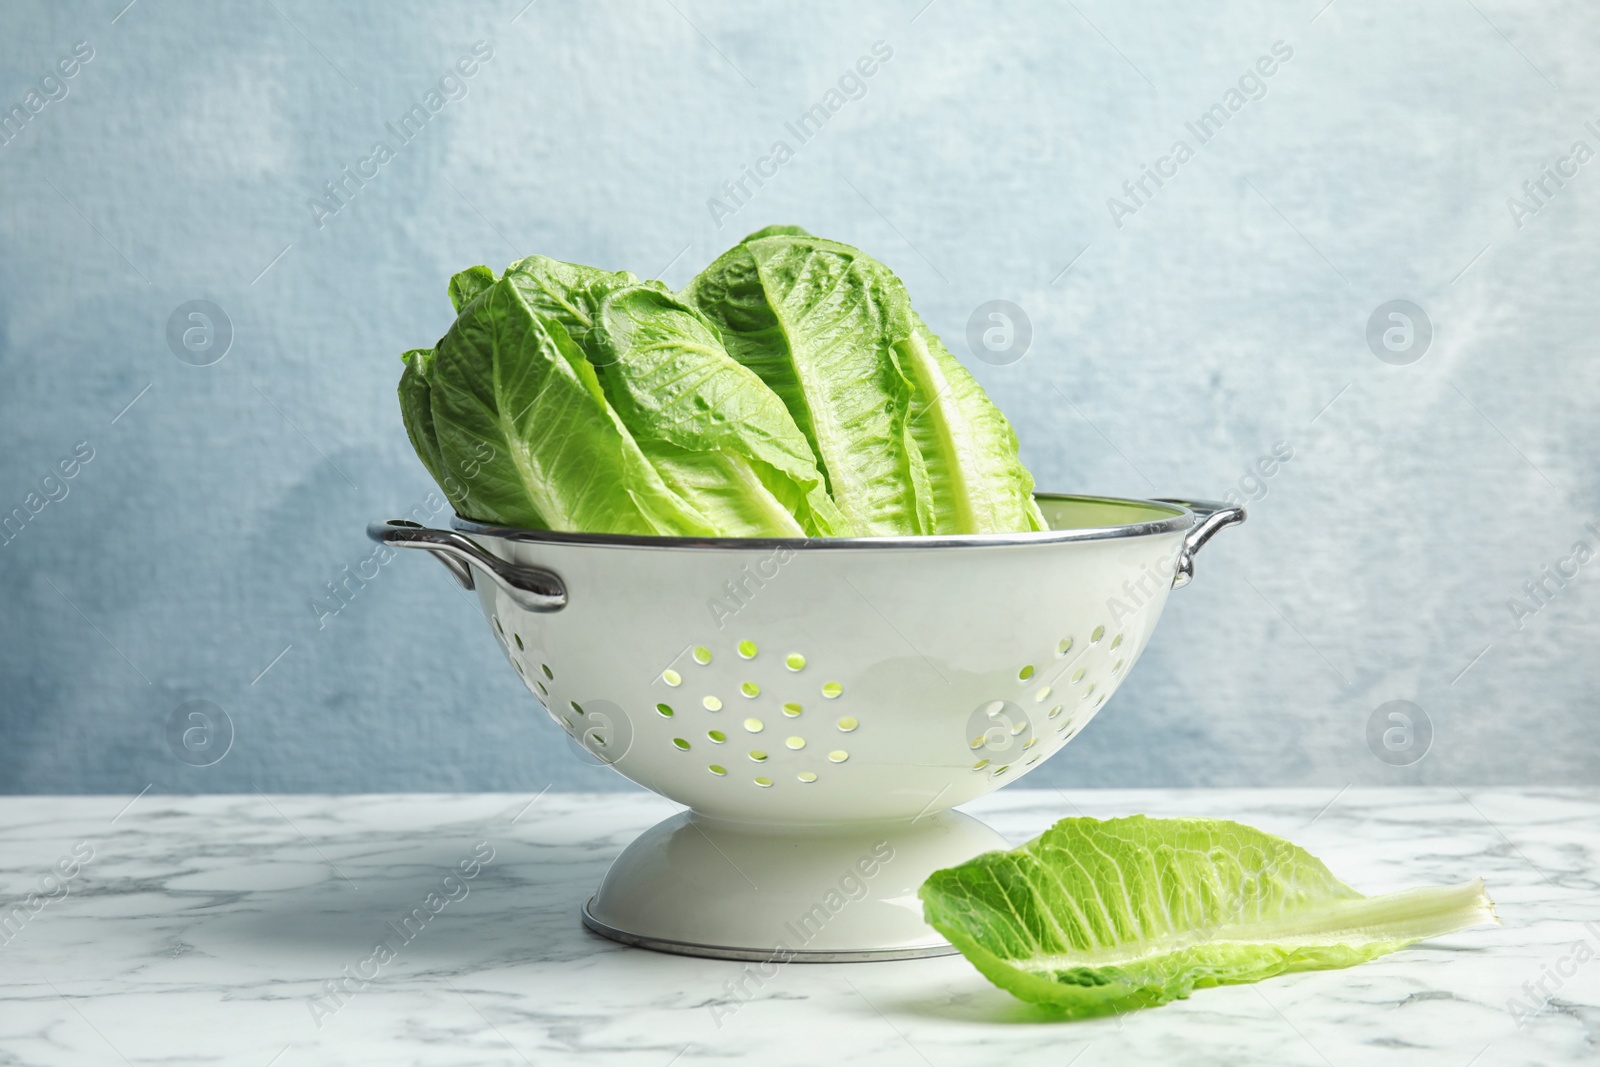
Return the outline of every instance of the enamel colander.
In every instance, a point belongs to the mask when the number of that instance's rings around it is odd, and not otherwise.
[[[915,890],[930,872],[1007,844],[997,833],[951,808],[1020,778],[1071,741],[1106,703],[1146,647],[1171,588],[1189,581],[1194,554],[1217,530],[1245,519],[1242,508],[1194,501],[1144,501],[1040,494],[1050,531],[1000,535],[806,539],[651,538],[505,529],[456,518],[447,532],[396,520],[369,528],[375,540],[432,551],[478,599],[513,668],[557,724],[602,763],[687,809],[646,832],[621,854],[582,913],[589,928],[627,943],[690,954],[748,959],[850,960],[932,955],[954,951],[923,921]]]

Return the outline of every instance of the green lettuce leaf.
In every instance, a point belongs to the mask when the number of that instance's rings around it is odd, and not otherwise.
[[[426,377],[434,356],[432,349],[409,350],[401,356],[405,366],[398,387],[398,394],[405,428],[415,451],[432,477],[445,493],[452,506],[459,512],[464,508],[464,487],[459,480],[449,476],[436,437],[431,408],[431,391]]]
[[[993,852],[930,876],[920,890],[926,919],[994,983],[1026,1001],[1050,1005],[1068,1017],[1085,1017],[1163,1004],[1203,987],[1256,981],[1286,972],[1350,966],[1467,926],[1498,922],[1481,880],[1453,886],[1414,889],[1368,898],[1335,878],[1318,859],[1287,841],[1234,822],[1203,819],[1158,819],[1138,816],[1106,820],[1066,818],[1035,840],[1011,852]]]
[[[593,369],[559,321],[536,314],[509,275],[473,295],[428,361],[412,360],[407,367],[426,366],[429,406],[442,469],[464,486],[458,512],[479,520],[535,528],[652,535],[707,535],[715,532],[703,516],[668,487],[607,402]]]
[[[752,372],[727,354],[714,328],[695,310],[661,288],[636,285],[612,290],[597,302],[586,348],[613,407],[666,482],[703,514],[725,536],[833,536],[849,532],[846,522],[828,495],[811,447],[778,397]]]
[[[494,284],[497,279],[488,266],[479,265],[463,270],[452,277],[449,286],[449,295],[455,310],[458,314],[481,292]]]
[[[757,232],[727,252],[691,282],[683,295],[717,326],[730,355],[755,372],[778,395],[812,445],[835,503],[853,528],[864,534],[921,533],[913,471],[916,458],[906,430],[913,387],[900,368],[893,342],[909,333],[908,305],[887,287],[883,267],[851,247],[785,230]]]
[[[716,324],[731,355],[755,371],[779,395],[813,445],[835,501],[853,524],[866,533],[980,533],[1037,530],[1047,526],[1032,497],[1033,479],[1020,461],[1015,433],[978,384],[917,315],[902,283],[887,267],[851,246],[819,239],[794,226],[772,226],[748,236],[694,280],[683,294]]]
[[[516,287],[529,307],[542,316],[560,322],[574,342],[585,351],[589,350],[588,335],[595,322],[599,300],[614,289],[641,284],[631,272],[614,272],[533,255],[513,263],[505,274]],[[646,283],[664,289],[660,283]]]
[[[1049,528],[1033,496],[1034,478],[1018,458],[1019,443],[1009,423],[972,376],[946,348],[915,312],[911,311],[912,333],[895,345],[899,360],[915,384],[907,429],[916,446],[922,529],[928,533],[987,533],[1041,530]]]

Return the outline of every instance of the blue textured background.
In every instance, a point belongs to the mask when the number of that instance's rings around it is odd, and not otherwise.
[[[506,789],[627,786],[580,760],[522,690],[474,611],[434,563],[406,555],[321,626],[310,602],[371,553],[365,522],[411,511],[431,490],[404,437],[393,394],[400,350],[433,341],[451,318],[443,283],[456,268],[536,252],[682,282],[747,230],[788,221],[865,247],[901,272],[924,314],[960,354],[972,309],[999,297],[1024,307],[1035,333],[1027,357],[1008,367],[969,363],[1014,422],[1042,487],[1123,495],[1264,493],[1249,523],[1210,548],[1130,681],[1085,735],[1030,780],[1036,784],[1596,782],[1597,560],[1519,624],[1506,602],[1572,546],[1597,508],[1596,160],[1518,226],[1506,201],[1581,140],[1598,149],[1600,19],[1581,5],[1306,3],[1014,4],[566,4],[194,3],[105,1],[0,8],[0,107],[10,108],[81,40],[94,55],[0,152],[0,511],[20,506],[79,441],[94,455],[0,552],[0,789],[15,791]],[[1106,201],[1156,159],[1280,39],[1294,55],[1151,200],[1116,226]],[[706,205],[879,40],[894,56],[720,228]],[[318,222],[308,204],[480,40],[494,55],[345,207]],[[226,759],[205,769],[179,763],[165,740],[168,715],[190,698],[225,707],[237,732]],[[1432,751],[1410,768],[1386,766],[1367,747],[1368,716],[1391,699],[1413,700],[1433,723]],[[1436,328],[1423,359],[1402,367],[1379,361],[1364,338],[1373,309],[1396,297],[1420,303]],[[179,361],[165,339],[173,309],[196,298],[222,306],[236,335],[225,359],[202,368]],[[1248,470],[1282,440],[1295,456],[1258,484]]]

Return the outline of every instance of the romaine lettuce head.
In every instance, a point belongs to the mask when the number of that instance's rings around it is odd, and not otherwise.
[[[920,890],[927,922],[952,942],[989,980],[1024,1000],[1055,1006],[1066,1017],[1084,1017],[1159,1005],[1203,987],[1251,982],[1287,972],[1352,966],[1429,938],[1477,924],[1498,922],[1481,880],[1367,897],[1335,878],[1319,860],[1291,843],[1240,823],[1209,819],[1161,819],[1136,816],[1107,820],[1068,818],[1017,850],[987,854],[930,876]]]
[[[683,294],[716,324],[731,355],[756,373],[778,395],[810,441],[824,471],[831,497],[851,524],[865,533],[886,535],[923,532],[918,516],[914,447],[907,428],[913,385],[900,368],[893,341],[910,332],[905,310],[892,299],[882,267],[848,247],[805,235],[783,234],[766,237],[753,235],[718,259],[690,284]]]
[[[633,285],[610,290],[599,300],[587,339],[589,352],[609,401],[670,486],[695,505],[723,536],[802,535],[833,536],[851,531],[827,492],[811,447],[780,400],[753,372],[727,355],[715,330],[700,313],[662,288]]]
[[[460,514],[487,522],[533,528],[612,533],[711,536],[835,536],[851,531],[829,497],[808,443],[780,401],[752,373],[725,353],[714,327],[658,283],[532,256],[497,278],[485,267],[470,268],[451,279],[450,294],[459,316],[435,349],[409,352],[399,388],[402,411],[413,446]]]
[[[887,267],[851,246],[815,237],[796,227],[770,227],[750,235],[697,276],[682,293],[718,327],[729,354],[756,372],[781,398],[813,446],[835,503],[854,526],[872,534],[1009,532],[1044,529],[1045,522],[1032,498],[1033,479],[1019,461],[1016,435],[979,386],[913,310],[903,284]]]
[[[398,392],[408,434],[420,458],[460,515],[497,524],[587,532],[703,536],[834,536],[995,532],[1044,528],[1011,427],[915,312],[902,284],[886,267],[855,249],[782,225],[754,233],[707,268],[680,296],[637,276],[532,256],[512,264],[501,278],[482,265],[457,273],[448,286],[457,321],[435,347],[407,352]]]
[[[457,512],[482,521],[525,527],[615,533],[704,535],[714,531],[701,515],[668,487],[607,402],[592,367],[559,321],[534,312],[509,276],[477,289],[428,358],[413,358],[407,365],[425,380],[441,485],[460,484]],[[414,441],[429,430],[419,404],[404,406]]]

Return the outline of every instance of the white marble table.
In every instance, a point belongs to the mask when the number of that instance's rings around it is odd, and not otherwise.
[[[1065,814],[1201,814],[1236,818],[1302,843],[1363,892],[1485,877],[1505,925],[1468,930],[1352,970],[1287,976],[1260,985],[1198,991],[1190,1000],[1112,1020],[1052,1022],[993,988],[960,957],[874,964],[787,966],[739,1002],[727,993],[743,965],[627,949],[583,930],[577,908],[630,837],[675,809],[644,794],[465,795],[16,798],[0,799],[0,894],[12,926],[0,929],[0,1064],[385,1064],[625,1064],[653,1067],[709,1062],[896,1065],[1149,1064],[1466,1065],[1596,1063],[1600,1054],[1600,933],[1600,789],[1035,791],[1013,788],[969,809],[1020,843]],[[466,862],[492,849],[493,859],[445,891],[455,896],[365,983],[334,1000],[313,1001],[328,981],[365,967],[375,942]]]

